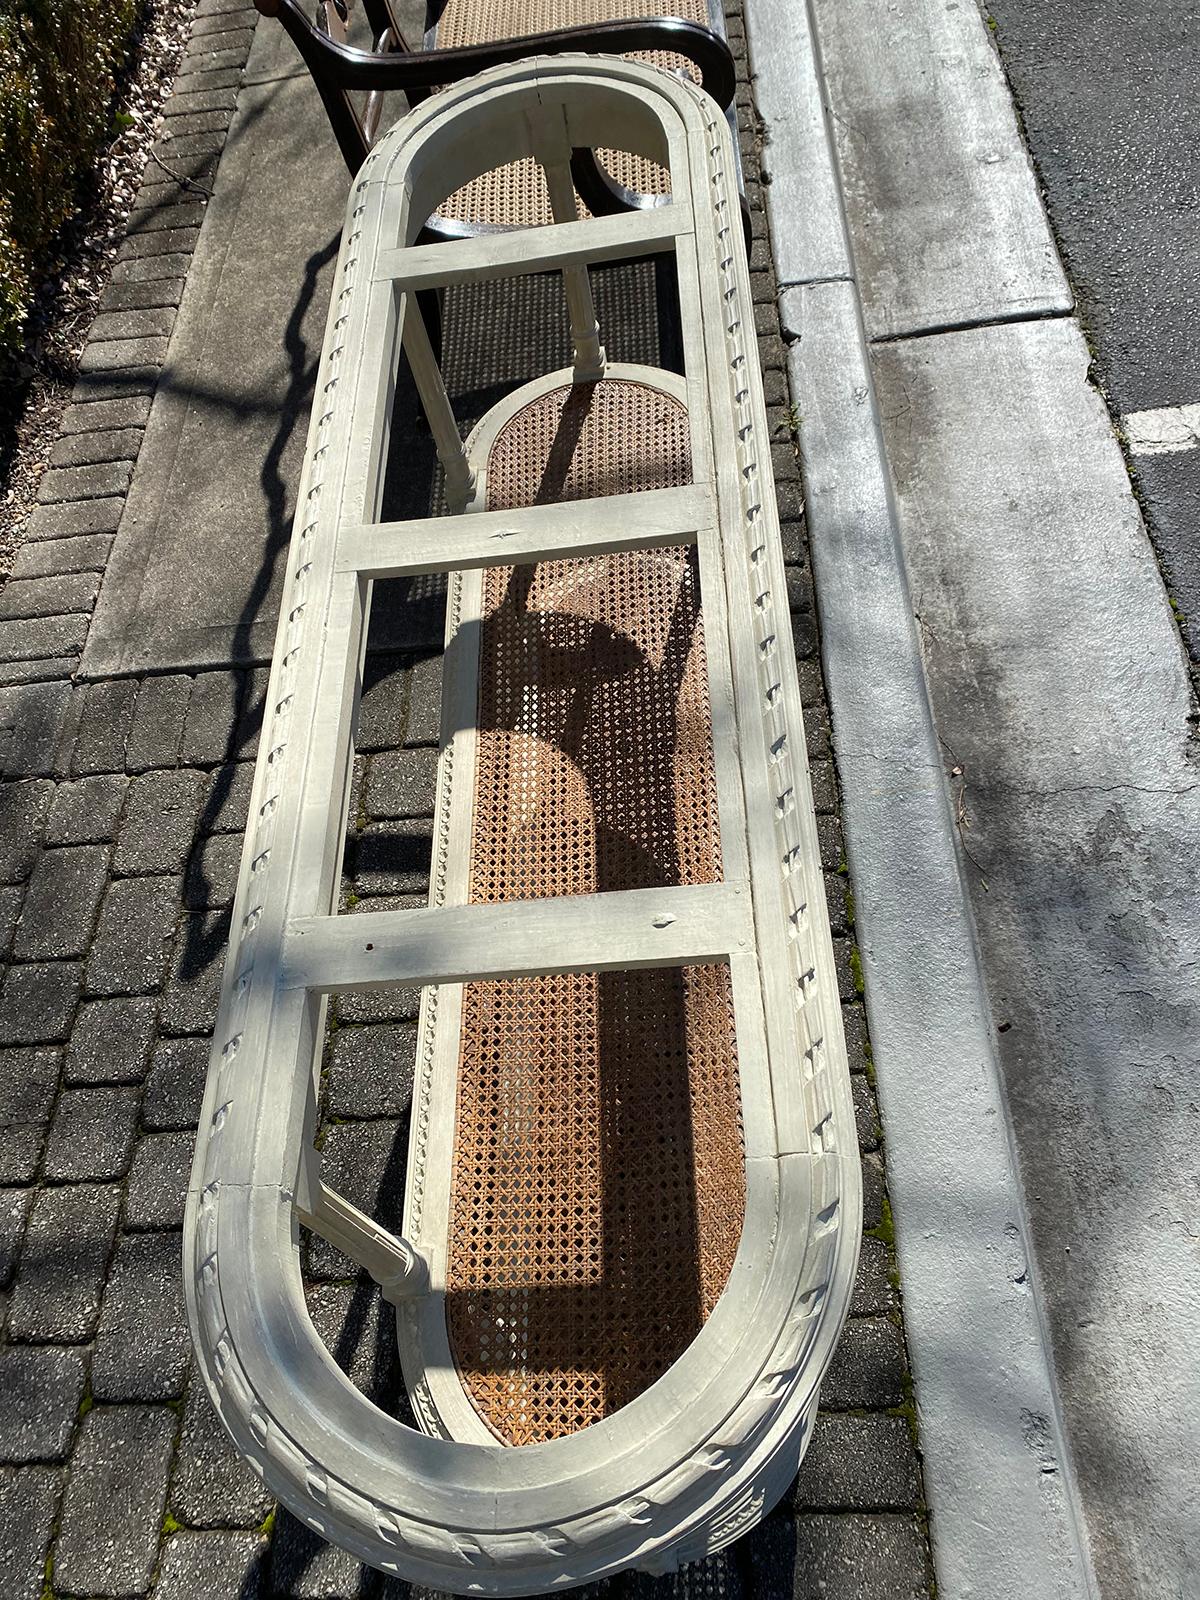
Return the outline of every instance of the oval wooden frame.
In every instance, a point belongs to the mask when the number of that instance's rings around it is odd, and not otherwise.
[[[184,1276],[190,1327],[207,1390],[238,1448],[272,1490],[307,1525],[383,1571],[454,1592],[518,1595],[576,1585],[631,1565],[662,1571],[723,1546],[758,1521],[793,1478],[853,1287],[861,1225],[859,1157],[805,748],[731,138],[722,113],[686,82],[624,59],[560,56],[492,70],[427,102],[378,143],[352,191],[313,413],[185,1225]],[[747,1224],[727,1289],[694,1344],[655,1385],[613,1416],[575,1435],[518,1449],[419,1434],[376,1409],[333,1364],[306,1311],[297,1248],[301,1220],[355,1251],[397,1306],[401,1339],[429,1287],[429,1257],[409,1240],[396,1240],[322,1187],[312,1144],[326,997],[340,988],[723,959],[734,973],[747,1158]],[[366,618],[374,578],[653,543],[696,541],[705,593],[724,591],[725,607],[705,606],[726,883],[507,905],[334,916]],[[445,280],[562,267],[576,333],[583,336],[587,261],[673,248],[677,257],[695,488],[631,497],[620,520],[600,500],[506,514],[474,511],[407,524],[378,523],[394,374],[403,337],[458,506],[469,506],[474,480],[414,309],[414,292]],[[435,167],[456,188],[471,150],[517,144],[548,164],[573,147],[607,146],[626,123],[669,156],[673,202],[651,211],[413,249]],[[414,1106],[411,1172],[423,1172],[442,1105]]]

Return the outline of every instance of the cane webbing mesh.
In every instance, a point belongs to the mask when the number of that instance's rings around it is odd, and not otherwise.
[[[694,1338],[724,1288],[742,1230],[744,1174],[735,1034],[727,966],[538,977],[464,986],[447,1280],[448,1332],[464,1384],[479,1413],[502,1441],[523,1445],[571,1432],[612,1413],[661,1376]],[[490,570],[485,576],[479,671],[477,766],[469,861],[469,899],[488,902],[720,881],[721,859],[699,592],[694,552],[682,547]],[[686,413],[681,403],[646,385],[621,380],[557,390],[526,407],[501,431],[488,458],[488,506],[494,509],[681,485],[691,482]]]
[[[449,0],[437,23],[438,48],[471,45],[601,22],[672,15],[708,26],[709,18],[704,0],[672,0],[668,6],[656,0],[574,0]],[[541,167],[529,158],[487,172],[454,193],[437,208],[440,215],[464,221],[514,227],[544,225],[553,220]],[[669,175],[663,166],[627,152],[604,150],[596,152],[610,176],[631,192],[647,195],[669,193]],[[696,68],[675,53],[639,52],[633,57],[672,71],[683,71],[698,80]]]

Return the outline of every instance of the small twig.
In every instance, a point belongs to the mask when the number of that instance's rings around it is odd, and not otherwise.
[[[148,155],[151,160],[184,188],[211,198],[213,191],[182,174],[177,172],[171,167],[151,148]]]
[[[970,819],[966,808],[967,776],[965,767],[958,759],[951,746],[938,734],[938,740],[953,762],[949,775],[951,782],[955,822],[962,850],[979,874],[984,892],[989,892],[988,880],[980,863],[967,843],[966,835],[970,825]],[[958,781],[957,794],[953,790],[954,780]]]

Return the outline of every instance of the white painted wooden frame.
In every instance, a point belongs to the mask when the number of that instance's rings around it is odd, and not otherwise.
[[[352,190],[314,407],[185,1226],[185,1289],[192,1333],[208,1392],[240,1451],[297,1517],[377,1568],[447,1591],[512,1595],[565,1588],[632,1564],[661,1571],[726,1544],[764,1515],[794,1475],[852,1289],[861,1223],[859,1162],[794,663],[730,133],[722,115],[692,85],[632,61],[562,56],[497,69],[433,97],[378,143]],[[428,1008],[469,978],[718,961],[731,965],[746,1146],[746,1222],[727,1288],[694,1343],[658,1382],[607,1420],[550,1443],[507,1449],[483,1432],[451,1367],[440,1299],[453,1100],[451,1029],[434,1027]],[[460,624],[485,565],[694,540],[700,559],[725,883],[490,906],[464,906],[444,844],[470,786],[450,778],[472,746],[474,708],[448,673],[433,908],[335,916],[357,697],[373,577],[452,568],[450,632]],[[694,486],[613,499],[500,513],[481,511],[488,443],[519,395],[495,410],[463,447],[411,295],[415,286],[557,267],[563,270],[579,373],[607,366],[590,308],[587,263],[660,249],[677,252]],[[393,1236],[323,1185],[312,1143],[327,994],[400,982],[428,984],[403,1238]],[[620,144],[670,166],[673,202],[651,211],[411,250],[419,225],[445,195],[485,168],[532,154],[551,173],[569,147]],[[303,1222],[362,1261],[396,1305],[402,1360],[424,1434],[376,1409],[337,1368],[307,1316],[297,1252]],[[401,524],[378,523],[394,383],[402,338],[442,457],[453,515]],[[680,380],[650,369],[606,368],[677,393]]]

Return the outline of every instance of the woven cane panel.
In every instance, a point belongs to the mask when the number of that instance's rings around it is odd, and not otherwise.
[[[449,0],[437,23],[437,44],[442,49],[608,21],[673,15],[708,26],[709,18],[704,0],[675,0],[666,8],[656,0],[625,0],[617,7],[609,0],[488,0]],[[544,226],[553,220],[543,173],[534,161],[526,159],[491,170],[457,191],[438,207],[440,216],[508,227]],[[609,175],[631,192],[649,195],[669,193],[669,174],[661,165],[624,151],[602,150],[597,153]],[[634,57],[670,71],[683,72],[698,80],[697,70],[681,56],[667,52],[637,52]],[[580,203],[580,215],[589,214]]]
[[[512,1445],[545,1440],[584,1427],[624,1405],[664,1373],[695,1337],[725,1285],[740,1236],[744,1210],[744,1171],[735,1034],[728,968],[715,967],[528,978],[465,985],[447,1282],[449,1333],[459,1371],[477,1410],[499,1438]],[[477,767],[469,869],[469,899],[490,902],[719,881],[722,873],[699,590],[693,551],[675,548],[491,570],[485,577],[480,652]],[[529,405],[502,430],[489,457],[488,504],[493,509],[681,485],[692,481],[683,405],[644,384],[608,381],[555,392]]]

